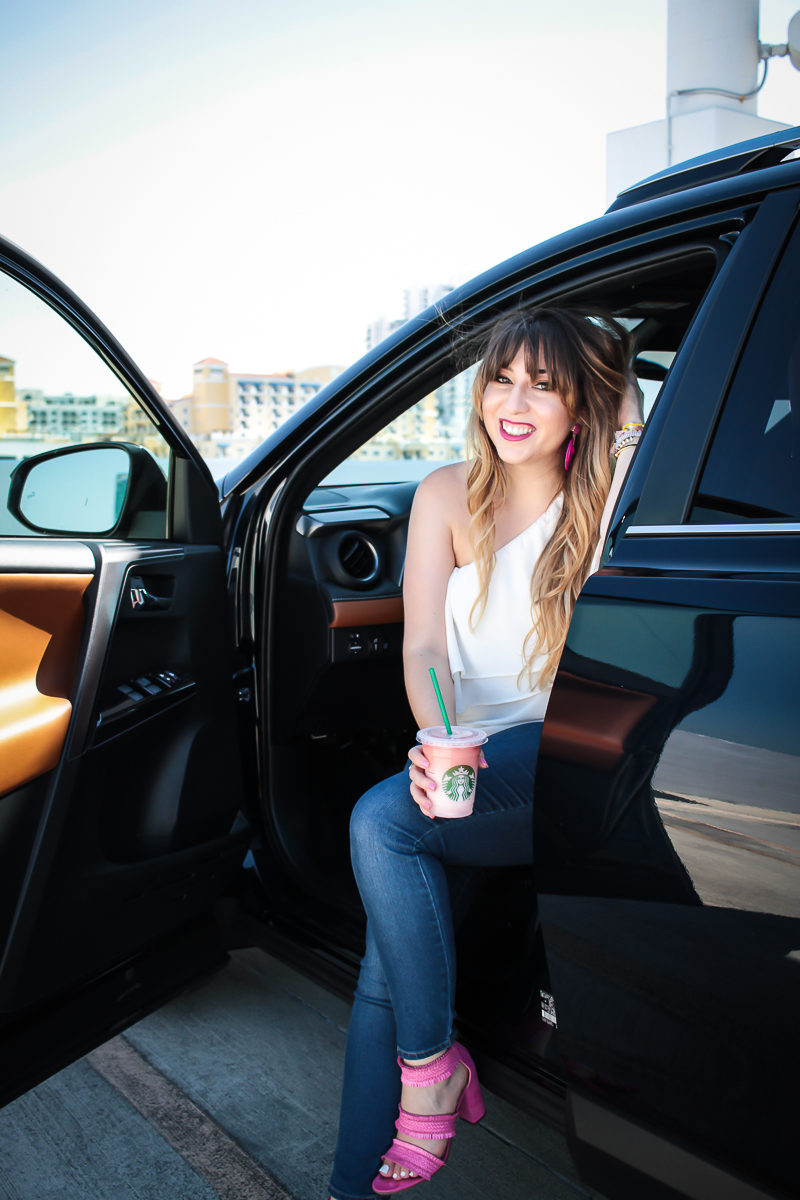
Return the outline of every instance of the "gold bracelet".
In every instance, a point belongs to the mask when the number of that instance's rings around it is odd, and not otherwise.
[[[636,424],[626,425],[622,429],[615,432],[614,439],[611,449],[611,453],[616,460],[621,450],[630,447],[635,447],[638,443],[640,439],[643,426],[637,423]]]

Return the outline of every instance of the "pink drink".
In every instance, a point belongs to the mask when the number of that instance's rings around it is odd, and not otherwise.
[[[444,725],[420,730],[416,739],[423,747],[429,764],[428,773],[435,779],[436,789],[427,795],[432,802],[431,814],[438,817],[449,818],[466,817],[472,813],[481,747],[489,739],[482,729],[453,726],[452,735],[448,736]]]

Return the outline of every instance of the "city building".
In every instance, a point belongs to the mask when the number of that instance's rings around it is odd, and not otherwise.
[[[206,358],[193,365],[193,389],[191,399],[191,417],[185,428],[196,437],[213,433],[231,431],[231,419],[230,384],[227,364],[215,358]]]
[[[383,429],[357,451],[353,458],[373,460],[422,459],[446,462],[463,458],[465,453],[465,432],[467,419],[471,405],[472,385],[476,368],[470,367],[427,395]]]
[[[15,387],[15,362],[11,359],[0,356],[0,436],[11,433],[20,432],[24,427],[24,410],[18,404]]]
[[[30,389],[17,392],[17,398],[26,411],[27,434],[42,437],[51,441],[101,440],[120,436],[125,427],[127,408],[133,403],[128,395],[75,395],[71,393],[47,394],[41,389]]]
[[[312,396],[320,390],[321,384],[313,379],[300,380],[294,372],[273,374],[239,374],[231,376],[232,414],[232,427],[234,432],[260,442],[279,427]]]
[[[272,374],[233,372],[223,360],[207,357],[193,366],[193,391],[190,395],[168,402],[170,409],[207,456],[248,452],[276,430],[326,384],[339,374],[341,367],[328,365]]]

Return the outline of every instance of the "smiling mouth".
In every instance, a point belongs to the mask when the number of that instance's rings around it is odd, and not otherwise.
[[[501,419],[499,423],[499,429],[501,434],[506,440],[515,441],[523,440],[528,437],[535,431],[533,425],[522,423],[516,423]]]

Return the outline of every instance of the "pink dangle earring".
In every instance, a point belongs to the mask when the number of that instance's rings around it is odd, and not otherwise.
[[[566,449],[564,463],[565,471],[568,471],[575,454],[576,446],[576,442],[580,429],[579,425],[576,423],[572,428],[570,439]]]

